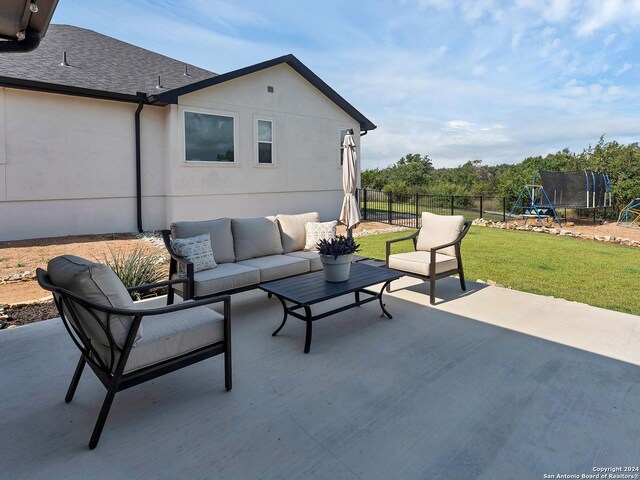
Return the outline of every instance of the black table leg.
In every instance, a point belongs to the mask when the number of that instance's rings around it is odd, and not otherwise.
[[[356,291],[355,294],[355,300],[356,304],[358,304],[360,301],[360,291]],[[356,305],[359,307],[360,305]]]
[[[313,323],[312,319],[311,310],[309,306],[304,306],[306,321],[306,334],[304,352],[305,354],[309,353],[312,336],[312,323]]]
[[[389,312],[385,309],[385,304],[384,304],[382,299],[383,293],[385,289],[391,282],[392,281],[387,281],[382,287],[379,294],[378,295],[378,299],[382,310],[382,314],[387,316],[390,320],[391,319],[393,318]]]
[[[282,303],[284,315],[283,313],[283,319],[281,324],[272,334],[272,336],[276,336],[279,332],[284,326],[287,320],[288,316],[288,311],[286,303],[281,297],[277,296],[277,297],[280,301]]]

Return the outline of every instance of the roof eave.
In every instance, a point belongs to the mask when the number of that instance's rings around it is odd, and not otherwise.
[[[178,103],[178,98],[183,95],[248,75],[269,68],[286,63],[338,106],[353,118],[359,122],[361,130],[368,131],[376,129],[376,125],[361,113],[327,84],[314,73],[292,54],[279,57],[223,74],[188,85],[167,91],[157,95],[150,96],[149,98],[165,104],[174,103]]]
[[[48,93],[53,93],[84,97],[108,100],[136,103],[142,102],[145,103],[153,103],[157,105],[165,105],[160,102],[151,102],[147,94],[140,92],[136,95],[105,91],[51,83],[17,78],[0,76],[0,87],[36,91]]]

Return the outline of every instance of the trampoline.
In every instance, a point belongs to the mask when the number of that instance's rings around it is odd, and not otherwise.
[[[594,219],[596,208],[611,207],[612,203],[611,184],[610,177],[606,174],[586,171],[562,172],[555,172],[539,171],[535,173],[531,184],[525,185],[513,206],[506,221],[510,220],[513,215],[517,215],[524,219],[526,224],[528,219],[535,218],[544,226],[543,220],[552,217],[561,227],[562,225],[556,211],[557,208],[585,209],[594,209]]]

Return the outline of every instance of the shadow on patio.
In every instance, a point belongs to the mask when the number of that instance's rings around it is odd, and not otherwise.
[[[58,319],[0,332],[0,469],[4,478],[164,478],[445,479],[480,478],[489,479],[542,478],[544,473],[591,473],[594,466],[640,465],[640,317],[469,282],[469,292],[461,296],[457,278],[438,281],[439,295],[446,300],[433,307],[428,306],[427,286],[405,277],[384,297],[393,320],[382,319],[374,303],[321,320],[315,326],[311,354],[303,355],[304,323],[291,318],[277,338],[270,335],[281,321],[281,304],[258,290],[236,295],[232,299],[234,390],[224,392],[222,357],[215,357],[118,394],[97,450],[88,451],[87,443],[105,392],[98,380],[88,371],[80,382],[74,401],[67,405],[63,399],[79,355]]]

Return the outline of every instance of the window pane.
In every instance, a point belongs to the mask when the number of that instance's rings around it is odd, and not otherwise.
[[[343,165],[343,154],[344,146],[343,148],[344,139],[347,133],[347,130],[340,130],[340,165]]]
[[[268,164],[272,163],[272,143],[266,143],[258,142],[258,162],[262,164]]]
[[[234,119],[230,117],[190,112],[185,112],[185,137],[186,161],[201,161],[234,162],[234,139],[233,135],[234,123]]]
[[[258,120],[258,140],[261,141],[272,142],[272,122],[270,121]]]

